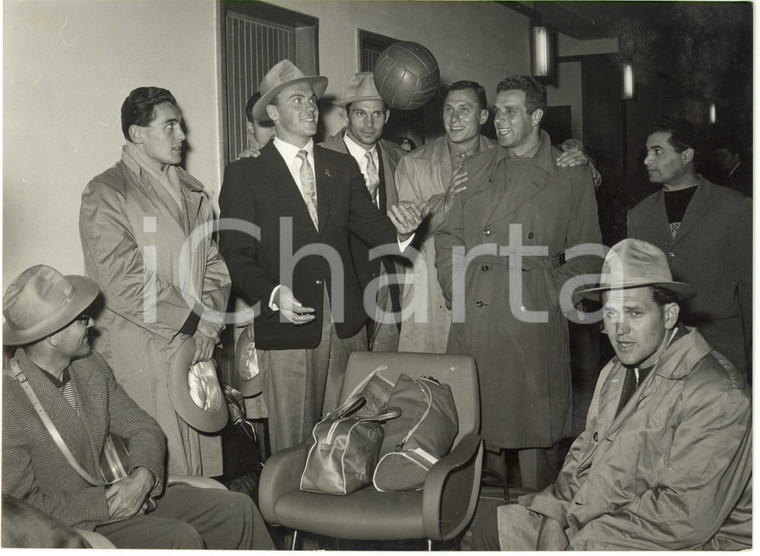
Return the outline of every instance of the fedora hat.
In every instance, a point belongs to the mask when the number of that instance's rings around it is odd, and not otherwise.
[[[71,275],[65,276],[50,266],[44,265],[36,265],[26,270],[9,285],[5,292],[3,303],[3,312],[5,319],[3,326],[3,345],[23,345],[43,339],[68,325],[90,306],[99,294],[99,287],[96,282],[83,276]]]
[[[315,95],[319,98],[324,94],[328,84],[328,78],[321,76],[305,76],[301,70],[288,60],[284,59],[279,62],[268,71],[262,80],[259,89],[261,97],[254,105],[252,113],[254,119],[260,121],[270,121],[266,108],[276,94],[285,87],[302,82],[311,84],[314,90]]]
[[[697,293],[694,287],[686,283],[674,281],[665,254],[659,248],[645,241],[634,239],[626,239],[613,246],[606,256],[602,269],[598,286],[578,292],[579,296],[589,299],[599,301],[603,292],[607,291],[652,286],[660,287],[676,293],[680,302],[694,297]]]
[[[351,103],[359,101],[379,100],[385,102],[376,87],[374,80],[374,74],[371,72],[360,72],[353,75],[348,81],[344,88],[342,97],[334,102],[335,105],[343,107]]]
[[[258,395],[262,392],[262,385],[260,368],[257,357],[254,339],[253,324],[251,323],[244,328],[236,342],[235,351],[235,364],[234,387],[245,397],[250,397]]]
[[[212,433],[219,431],[226,425],[228,418],[227,408],[224,395],[216,374],[216,367],[213,359],[191,365],[195,351],[195,339],[191,336],[185,339],[181,345],[172,362],[168,379],[169,398],[177,414],[190,426],[201,432]]]

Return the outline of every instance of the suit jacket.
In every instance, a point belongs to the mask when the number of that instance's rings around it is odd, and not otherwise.
[[[714,184],[700,176],[700,182],[683,218],[680,228],[674,239],[671,234],[662,190],[648,196],[628,212],[628,237],[644,240],[654,244],[666,253],[674,280],[686,282],[697,288],[698,296],[681,304],[681,318],[686,324],[697,327],[708,342],[740,369],[745,369],[752,335],[752,201],[740,193]]]
[[[379,209],[385,215],[390,207],[398,204],[398,193],[396,189],[394,176],[395,170],[400,160],[406,153],[401,147],[390,141],[383,139],[379,139],[377,146],[380,161],[379,174],[380,183],[379,194]],[[354,266],[363,291],[371,281],[379,276],[381,265],[377,259],[369,259],[369,246],[353,234],[350,239],[351,252],[354,262]],[[329,138],[322,144],[326,148],[346,154],[350,154],[343,138],[346,130],[345,128]],[[394,311],[400,311],[400,288],[396,285],[390,285],[391,300]],[[392,260],[387,257],[382,260],[388,274],[393,274],[397,272]]]
[[[99,460],[106,437],[111,433],[128,440],[130,470],[139,466],[149,468],[159,480],[150,495],[157,496],[163,487],[164,471],[165,439],[158,424],[131,399],[116,381],[110,368],[98,352],[72,362],[69,369],[78,412],[74,411],[58,389],[28,357],[22,348],[15,355],[29,383],[77,462],[93,476],[99,476]],[[54,442],[19,383],[11,376],[3,375],[2,491],[43,511],[69,526],[91,530],[109,518],[104,486],[91,486],[70,465]]]
[[[237,160],[226,167],[219,203],[223,220],[220,235],[220,248],[230,270],[234,291],[248,304],[259,310],[253,324],[258,349],[311,349],[320,343],[324,291],[327,286],[337,334],[342,338],[352,337],[359,331],[367,319],[362,303],[362,292],[353,265],[349,243],[351,233],[372,247],[387,244],[397,246],[397,233],[391,221],[376,208],[367,190],[364,178],[352,157],[318,146],[314,147],[319,229],[315,229],[302,196],[284,160],[272,143],[262,148],[260,157]],[[288,285],[302,304],[315,309],[316,320],[304,325],[295,326],[268,307],[273,289],[280,284]],[[296,261],[292,255],[304,247],[319,249],[321,254],[307,254]],[[249,233],[240,229],[224,229],[230,223],[227,218],[256,231]],[[332,269],[325,255],[335,262]]]

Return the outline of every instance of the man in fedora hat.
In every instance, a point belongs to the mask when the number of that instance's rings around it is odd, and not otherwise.
[[[276,138],[262,149],[257,158],[244,158],[227,165],[220,197],[221,219],[220,248],[229,268],[235,293],[260,312],[253,321],[268,413],[272,452],[297,444],[307,438],[325,407],[336,406],[349,353],[367,349],[362,293],[352,262],[348,236],[352,233],[371,246],[394,245],[396,251],[405,246],[421,220],[417,207],[390,206],[386,217],[373,202],[357,163],[349,156],[313,145],[319,112],[316,100],[326,91],[327,79],[321,76],[306,76],[289,60],[282,60],[267,72],[259,88],[262,95],[253,108],[253,119],[274,121]]]
[[[221,437],[201,434],[177,415],[169,399],[167,377],[172,362],[188,336],[195,340],[193,363],[210,360],[223,325],[220,313],[226,309],[230,288],[229,273],[213,238],[213,209],[202,184],[180,167],[185,137],[179,105],[170,91],[156,87],[139,87],[131,92],[121,106],[121,127],[126,140],[119,163],[91,180],[82,194],[79,227],[87,275],[98,283],[103,293],[105,306],[96,323],[99,334],[95,343],[130,396],[159,423],[167,438],[169,473],[214,476],[222,474]]]
[[[478,548],[509,550],[644,550],[703,549],[734,550],[752,547],[751,486],[751,398],[745,378],[725,357],[713,350],[696,329],[679,324],[679,304],[697,294],[693,286],[673,280],[664,252],[643,240],[626,239],[614,246],[605,259],[599,286],[579,293],[586,298],[601,300],[605,331],[617,355],[602,369],[587,418],[587,428],[573,443],[555,483],[538,493],[520,497],[519,504],[502,506],[489,516],[477,539]]]
[[[51,515],[66,526],[89,530],[105,535],[117,548],[163,548],[270,549],[274,547],[258,510],[249,496],[220,489],[203,489],[181,484],[167,486],[164,466],[165,438],[157,422],[138,406],[119,385],[104,358],[89,347],[88,330],[93,324],[89,311],[100,290],[96,282],[81,276],[64,276],[49,266],[39,265],[26,270],[8,286],[3,299],[3,344],[17,347],[3,378],[2,464],[3,492]],[[109,433],[122,438],[127,443],[128,461],[123,461],[128,477],[108,484],[93,484],[86,477],[101,477],[100,456]]]
[[[351,155],[356,161],[363,175],[370,195],[382,213],[389,207],[398,204],[398,195],[395,184],[394,172],[405,151],[394,142],[380,138],[391,111],[375,87],[373,72],[360,72],[353,75],[345,85],[342,96],[334,104],[345,109],[348,120],[347,126],[324,142],[323,146],[336,151]],[[395,283],[389,283],[385,277],[387,285],[377,292],[376,302],[368,308],[367,334],[370,349],[374,351],[397,351],[400,323],[391,317],[391,312],[400,318],[400,286]],[[374,280],[382,276],[393,275],[403,271],[391,257],[370,259],[368,245],[352,235],[350,240],[352,255],[362,291]]]

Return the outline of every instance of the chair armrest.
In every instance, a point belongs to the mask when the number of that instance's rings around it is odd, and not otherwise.
[[[261,473],[259,484],[259,508],[266,522],[275,525],[279,524],[274,512],[274,508],[277,501],[283,494],[300,488],[300,480],[305,466],[307,453],[305,445],[301,444],[278,452],[268,458]]]
[[[218,481],[205,476],[178,475],[172,475],[168,477],[167,485],[178,484],[187,484],[187,485],[199,488],[206,488],[228,490],[227,487]]]
[[[483,452],[483,441],[479,434],[469,434],[464,436],[449,454],[433,465],[426,478],[423,493],[423,522],[425,533],[428,539],[440,541],[450,540],[460,533],[473,517],[479,494]]]

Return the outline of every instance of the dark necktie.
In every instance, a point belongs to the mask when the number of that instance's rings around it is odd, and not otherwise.
[[[622,390],[620,401],[616,413],[616,417],[626,405],[636,391],[637,387],[637,380],[634,368],[627,368]]]
[[[317,203],[317,194],[315,182],[315,177],[310,163],[308,159],[308,152],[305,150],[299,150],[296,157],[301,160],[300,173],[300,177],[302,189],[302,193],[312,220],[318,230]]]

